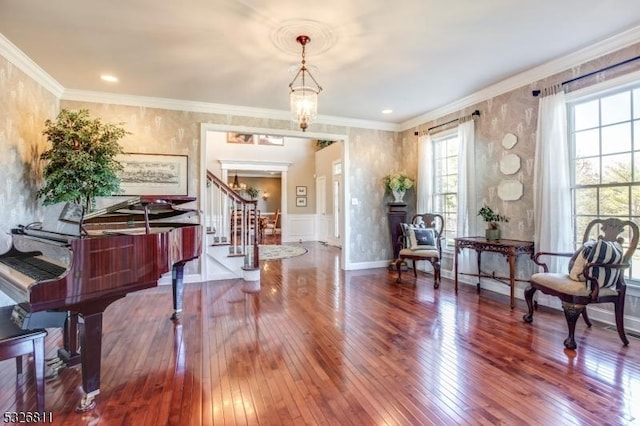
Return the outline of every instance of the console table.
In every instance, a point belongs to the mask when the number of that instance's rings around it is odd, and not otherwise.
[[[458,256],[461,250],[466,248],[475,250],[477,253],[477,258],[478,274],[460,273],[464,275],[478,276],[477,292],[480,293],[480,277],[490,278],[504,283],[510,285],[510,298],[511,310],[515,305],[515,299],[514,294],[516,281],[522,281],[515,278],[515,266],[516,256],[523,254],[528,254],[532,259],[534,254],[534,243],[530,241],[510,240],[506,239],[496,240],[488,240],[484,237],[459,237],[455,239],[455,292],[458,292]],[[509,264],[509,277],[496,276],[494,271],[491,275],[482,273],[481,264],[481,256],[482,252],[493,252],[502,254],[506,257]],[[502,280],[510,280],[507,282]]]

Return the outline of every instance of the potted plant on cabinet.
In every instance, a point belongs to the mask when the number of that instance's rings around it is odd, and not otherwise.
[[[499,226],[499,222],[507,222],[510,220],[505,216],[497,213],[493,211],[491,207],[485,205],[478,211],[478,215],[482,217],[487,224],[487,228],[485,232],[486,238],[488,240],[499,240],[501,237],[501,230]]]
[[[407,176],[405,172],[397,172],[386,176],[383,179],[384,186],[387,193],[393,194],[394,198],[394,202],[398,203],[402,203],[406,190],[412,188],[414,183],[412,179]]]
[[[90,211],[96,196],[109,196],[120,192],[120,180],[117,173],[124,167],[115,159],[123,151],[118,141],[129,133],[118,125],[103,123],[98,119],[91,118],[88,110],[73,111],[62,109],[55,120],[46,120],[43,133],[51,144],[51,148],[41,154],[41,159],[48,161],[43,171],[45,185],[37,192],[37,196],[43,199],[44,205],[70,201],[82,205],[86,211]]]

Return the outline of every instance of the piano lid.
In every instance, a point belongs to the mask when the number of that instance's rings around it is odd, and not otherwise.
[[[109,216],[126,216],[148,213],[151,217],[158,218],[170,216],[175,216],[196,209],[176,209],[175,206],[181,205],[190,202],[195,201],[196,197],[186,196],[162,195],[141,195],[137,196],[122,196],[100,197],[96,198],[96,205],[95,209],[88,213],[84,213],[83,220],[84,223],[90,222],[97,218]]]
[[[145,207],[152,212],[169,208],[196,200],[196,198],[191,196],[155,195],[140,195],[136,196],[122,196],[96,197],[95,207],[90,213],[85,213],[83,217],[85,221],[112,213],[121,212],[129,214],[138,211],[144,211]]]
[[[72,202],[62,202],[46,206],[43,210],[44,211],[41,221],[30,223],[26,225],[20,225],[12,232],[32,236],[47,239],[63,243],[68,243],[70,239],[79,237],[83,235],[82,228],[82,224],[86,217],[95,213],[85,214],[83,206]],[[96,203],[101,213],[115,210],[135,203],[140,202],[139,197],[132,197],[116,197],[110,200],[108,199],[115,197],[97,197]]]
[[[179,215],[190,209],[177,209],[173,207],[196,200],[196,197],[182,196],[119,196],[95,197],[95,208],[90,212],[84,212],[83,206],[70,202],[54,204],[46,207],[42,221],[21,227],[28,235],[47,237],[64,241],[69,237],[79,237],[83,235],[83,224],[90,222],[94,222],[109,216],[118,216],[125,217],[138,216],[142,218],[146,211],[153,217],[167,217]]]

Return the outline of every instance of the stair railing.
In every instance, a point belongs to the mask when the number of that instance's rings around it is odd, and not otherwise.
[[[207,170],[206,228],[209,233],[213,233],[213,244],[229,244],[229,256],[244,256],[244,268],[254,269],[259,267],[259,251],[258,244],[261,231],[260,226],[261,222],[260,213],[257,207],[257,200],[246,199],[235,191],[211,172]]]

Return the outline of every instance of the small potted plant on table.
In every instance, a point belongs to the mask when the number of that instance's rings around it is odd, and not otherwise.
[[[501,230],[499,226],[499,222],[507,222],[510,220],[505,216],[497,213],[493,211],[491,207],[485,205],[479,210],[478,215],[482,217],[485,222],[487,223],[487,227],[485,235],[487,240],[500,240],[501,236]]]

